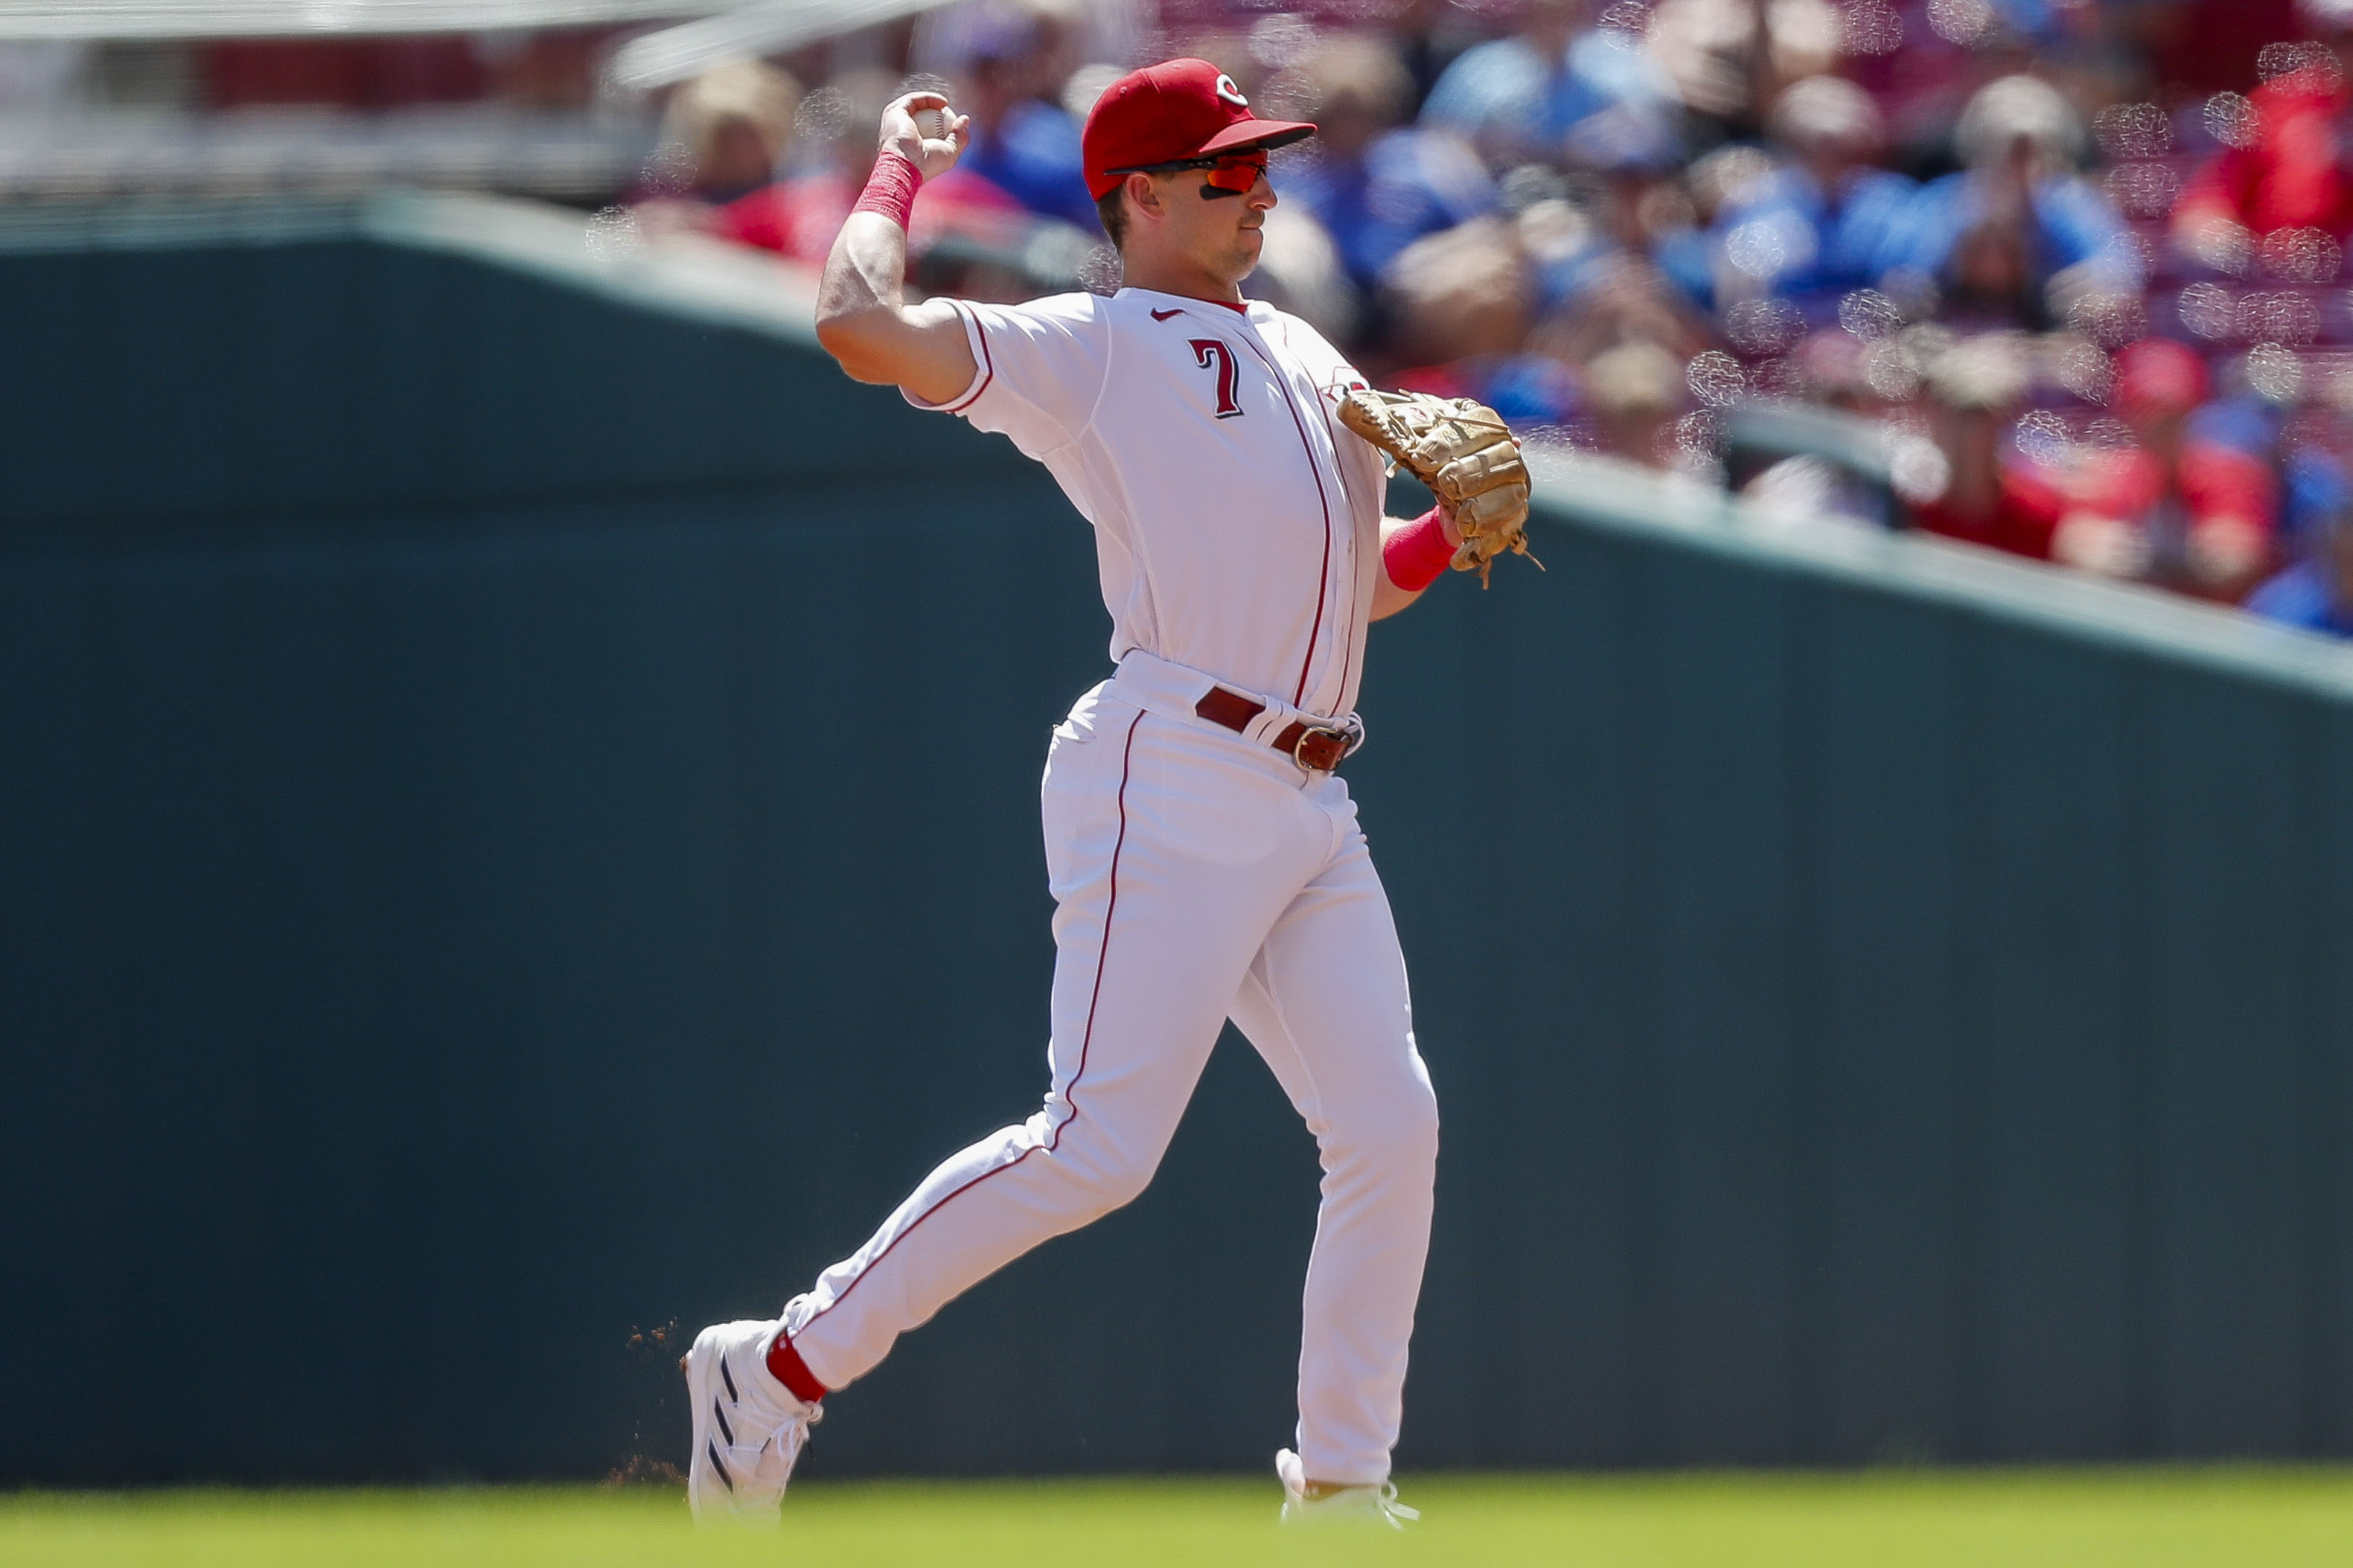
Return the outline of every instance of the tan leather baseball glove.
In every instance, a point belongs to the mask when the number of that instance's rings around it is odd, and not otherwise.
[[[1426,395],[1354,389],[1338,406],[1341,421],[1352,431],[1389,454],[1430,489],[1463,539],[1451,563],[1456,571],[1478,571],[1484,587],[1494,558],[1506,551],[1535,560],[1527,549],[1525,528],[1529,510],[1530,479],[1517,441],[1502,417],[1490,408],[1466,399],[1443,399]]]

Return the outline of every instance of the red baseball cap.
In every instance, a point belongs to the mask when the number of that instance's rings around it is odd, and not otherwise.
[[[1082,155],[1089,191],[1098,201],[1116,190],[1124,175],[1114,171],[1139,169],[1247,147],[1286,145],[1315,133],[1314,124],[1257,118],[1234,81],[1208,60],[1180,58],[1134,71],[1110,86],[1089,114],[1082,136]]]

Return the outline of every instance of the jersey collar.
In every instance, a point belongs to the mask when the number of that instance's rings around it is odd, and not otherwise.
[[[1253,299],[1246,299],[1240,305],[1134,288],[1123,288],[1118,293],[1123,296],[1133,295],[1167,301],[1188,310],[1196,310],[1207,314],[1218,311],[1224,311],[1254,321],[1259,319],[1257,308],[1265,302]]]

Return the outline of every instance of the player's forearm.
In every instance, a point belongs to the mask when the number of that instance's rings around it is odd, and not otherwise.
[[[1426,590],[1407,590],[1399,587],[1384,574],[1376,583],[1369,619],[1375,621],[1383,620],[1402,611],[1415,603]]]
[[[1376,582],[1370,617],[1377,622],[1410,606],[1446,567],[1461,540],[1441,510],[1436,508],[1414,520],[1384,519],[1382,528],[1382,563]]]

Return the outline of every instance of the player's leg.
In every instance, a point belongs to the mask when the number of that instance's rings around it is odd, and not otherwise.
[[[787,1307],[783,1322],[749,1321],[705,1329],[685,1363],[696,1425],[689,1489],[698,1515],[771,1518],[820,1400],[876,1365],[900,1334],[925,1321],[954,1297],[1045,1239],[1080,1226],[1139,1194],[1155,1168],[1220,1030],[1230,996],[1267,929],[1330,852],[1329,822],[1267,769],[1252,777],[1231,762],[1234,745],[1109,700],[1082,706],[1058,731],[1043,793],[1050,879],[1057,901],[1050,1091],[1039,1113],[960,1151],[926,1177],[865,1245]]]
[[[810,1373],[829,1390],[849,1384],[880,1362],[898,1335],[925,1321],[954,1297],[1028,1250],[1134,1199],[1150,1180],[1190,1097],[1228,1012],[1226,1005],[1267,929],[1329,851],[1328,823],[1276,778],[1233,768],[1231,745],[1107,699],[1080,725],[1059,731],[1044,796],[1057,952],[1051,1013],[1051,1088],[1039,1114],[962,1150],[930,1174],[858,1252],[831,1268],[787,1312],[784,1331]]]
[[[1408,1347],[1423,1272],[1431,1212],[1439,1127],[1434,1095],[1413,1037],[1404,964],[1387,897],[1342,795],[1339,809],[1346,816],[1343,847],[1276,921],[1237,994],[1231,1016],[1270,1065],[1316,1139],[1325,1175],[1304,1295],[1298,1441],[1305,1479],[1336,1486],[1384,1483],[1399,1426]]]

